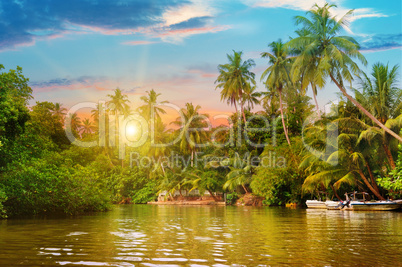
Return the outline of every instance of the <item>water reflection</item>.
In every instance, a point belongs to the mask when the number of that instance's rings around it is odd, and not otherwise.
[[[269,208],[231,207],[151,206],[141,206],[118,206],[110,212],[71,218],[49,218],[10,220],[0,222],[0,263],[6,266],[19,264],[29,266],[35,265],[92,266],[235,266],[292,265],[332,266],[345,265],[397,265],[402,256],[400,248],[402,244],[402,212],[360,212]]]

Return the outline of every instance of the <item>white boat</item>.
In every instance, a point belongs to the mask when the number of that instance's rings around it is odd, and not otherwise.
[[[326,206],[324,201],[316,200],[308,200],[307,199],[306,204],[308,208],[321,209],[326,209]]]
[[[386,200],[388,201],[365,201],[367,202],[361,201],[351,201],[351,205],[353,210],[356,211],[385,211],[396,210],[400,208],[402,204],[394,201]]]
[[[338,201],[333,201],[329,200],[325,201],[313,200],[308,200],[307,199],[306,204],[308,208],[323,209],[328,209],[328,206],[338,206],[340,202]]]

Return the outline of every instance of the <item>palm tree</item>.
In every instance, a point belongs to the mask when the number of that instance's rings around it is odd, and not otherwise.
[[[161,94],[159,93],[157,94],[153,89],[150,91],[146,91],[147,95],[148,96],[143,96],[140,98],[145,104],[139,107],[138,110],[142,113],[140,114],[148,120],[151,118],[152,110],[152,108],[154,113],[155,111],[155,117],[160,120],[160,114],[166,114],[166,111],[161,108],[155,106],[158,104],[164,104],[169,102],[167,101],[158,102],[157,99]]]
[[[112,99],[106,102],[106,103],[110,111],[114,112],[114,113],[116,120],[116,127],[117,131],[116,138],[116,144],[118,143],[119,137],[119,115],[122,114],[127,115],[127,114],[130,109],[129,105],[126,103],[130,103],[126,95],[123,95],[120,89],[116,88],[114,91],[114,95],[107,94],[109,95],[106,95]]]
[[[63,122],[64,118],[66,114],[67,109],[61,106],[63,105],[59,103],[54,103],[54,106],[51,111],[53,115],[59,119],[59,121]]]
[[[71,114],[70,112],[68,115],[70,118],[68,120],[72,119],[71,120],[70,126],[73,133],[78,133],[81,126],[81,120],[76,113]],[[69,125],[65,126],[68,127],[68,126]]]
[[[273,53],[265,52],[261,53],[262,58],[268,58],[270,66],[264,71],[261,77],[261,81],[266,78],[265,84],[268,89],[270,88],[278,90],[279,95],[280,109],[283,127],[287,142],[290,146],[290,142],[284,118],[282,99],[283,88],[287,87],[290,88],[291,79],[289,73],[291,66],[291,61],[289,57],[289,51],[285,47],[280,38],[277,42],[273,42],[268,45],[271,49]]]
[[[256,85],[255,78],[255,74],[249,70],[256,65],[255,64],[254,60],[250,59],[243,61],[241,57],[243,52],[232,51],[235,53],[232,55],[227,54],[227,56],[229,63],[217,66],[220,73],[215,83],[219,83],[216,88],[221,88],[221,101],[227,101],[228,104],[234,105],[237,113],[238,113],[237,104],[235,104],[240,102],[241,107],[241,111],[243,118],[245,124],[246,120],[244,110],[244,105],[243,96],[246,92],[251,91],[251,87],[250,82],[252,85]]]
[[[258,97],[261,97],[261,92],[255,92],[256,88],[256,86],[254,86],[250,88],[250,90],[245,91],[243,95],[243,101],[245,105],[247,102],[247,107],[250,112],[254,107],[254,105],[259,105],[260,103],[260,99],[259,101]]]
[[[88,135],[94,132],[95,128],[92,123],[87,117],[82,123],[81,126],[81,134],[84,135]]]
[[[330,8],[336,6],[326,3],[323,7],[319,7],[316,3],[312,9],[307,12],[310,18],[299,16],[295,17],[296,23],[309,32],[306,36],[300,36],[290,40],[287,44],[287,47],[302,51],[301,56],[297,57],[294,63],[295,70],[304,68],[307,61],[306,58],[313,57],[317,59],[317,65],[315,69],[313,83],[322,88],[325,84],[326,78],[330,78],[337,86],[343,94],[367,116],[379,126],[397,139],[402,143],[402,137],[390,130],[369,112],[358,102],[351,96],[347,92],[344,86],[344,81],[352,83],[353,75],[358,75],[360,70],[357,64],[352,60],[355,58],[359,59],[364,65],[368,64],[365,58],[359,51],[360,47],[357,41],[353,37],[337,35],[345,24],[354,10],[351,10],[338,20],[334,17],[330,15]]]
[[[358,181],[362,180],[369,190],[379,199],[384,200],[379,191],[374,179],[369,162],[370,155],[373,149],[367,149],[368,146],[359,142],[359,133],[364,126],[362,121],[355,119],[346,118],[336,120],[343,132],[338,136],[337,141],[339,148],[328,156],[320,159],[311,154],[306,156],[300,166],[302,168],[306,170],[309,174],[305,180],[303,186],[303,190],[308,191],[315,189],[317,184],[321,184],[325,187],[331,187],[336,195],[336,189],[339,189],[341,184],[358,185]],[[323,145],[318,140],[314,140],[316,147]],[[364,171],[366,169],[371,181],[370,183]],[[319,136],[315,129],[311,136]],[[351,127],[352,124],[355,128]]]
[[[310,85],[315,103],[316,107],[316,110],[318,118],[321,118],[318,102],[316,97],[317,93],[317,85],[314,81],[315,71],[318,63],[318,59],[316,55],[315,55],[313,50],[306,56],[302,53],[307,47],[303,47],[298,49],[292,49],[291,53],[298,56],[298,63],[292,65],[292,71],[291,71],[293,79],[299,79],[301,83],[301,90],[305,89]],[[295,31],[299,37],[305,37],[312,33],[305,28],[301,29]],[[303,62],[301,66],[297,65],[299,62]]]
[[[108,101],[107,104],[108,108],[112,111],[114,111],[116,116],[117,116],[120,114],[124,114],[125,111],[129,110],[129,105],[126,103],[130,103],[130,102],[125,94],[124,96],[119,88],[116,88],[114,91],[114,95],[108,94],[107,96],[112,99]]]
[[[402,90],[396,86],[399,65],[396,65],[389,70],[388,63],[387,65],[377,62],[372,67],[371,79],[366,73],[362,72],[362,75],[358,76],[360,83],[361,91],[355,90],[356,99],[382,123],[385,124],[388,119],[395,118],[401,114],[402,104]]]
[[[182,124],[181,117],[179,117],[174,121],[170,123],[181,127],[180,132],[181,139],[180,144],[180,150],[184,152],[191,151],[191,165],[193,168],[194,162],[194,154],[199,146],[205,142],[208,137],[206,131],[193,130],[207,127],[205,120],[209,116],[206,114],[199,114],[200,107],[198,104],[195,108],[192,103],[186,103],[186,108],[181,109],[182,116],[184,117],[184,125]]]

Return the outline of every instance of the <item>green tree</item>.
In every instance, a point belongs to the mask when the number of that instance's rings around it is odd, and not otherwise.
[[[397,64],[391,68],[381,63],[377,62],[372,67],[371,78],[364,72],[359,76],[360,90],[355,90],[356,98],[366,110],[370,111],[382,124],[385,124],[388,119],[397,117],[401,114],[402,108],[402,90],[397,87],[397,79],[399,66]]]
[[[199,112],[201,108],[199,105],[195,106],[191,103],[186,103],[186,108],[181,108],[181,113],[184,119],[182,122],[182,117],[179,117],[174,121],[170,123],[182,128],[179,129],[180,133],[180,150],[185,153],[190,150],[191,156],[191,166],[195,165],[194,164],[194,155],[197,149],[204,144],[207,140],[208,136],[206,131],[202,129],[208,126],[205,120],[209,116],[206,114],[200,114]]]
[[[84,137],[85,136],[92,134],[95,131],[95,127],[91,121],[87,118],[82,122],[81,127],[81,133]]]
[[[285,47],[284,43],[280,39],[276,42],[273,42],[268,45],[271,49],[273,53],[264,52],[260,55],[264,58],[268,58],[270,66],[264,71],[261,77],[261,80],[265,79],[265,84],[268,90],[276,90],[279,95],[279,99],[280,109],[283,127],[287,142],[290,146],[290,140],[288,135],[288,131],[286,126],[284,117],[282,96],[284,88],[291,88],[291,81],[289,73],[291,66],[291,60],[289,57],[289,51]]]
[[[360,71],[358,64],[352,60],[356,58],[364,64],[368,64],[365,58],[359,51],[360,47],[358,43],[354,38],[347,36],[340,36],[339,33],[354,10],[348,11],[342,18],[338,19],[330,15],[330,8],[336,6],[327,4],[320,8],[317,4],[306,13],[310,18],[299,16],[295,16],[296,24],[300,25],[310,33],[305,36],[300,36],[290,40],[287,44],[287,47],[302,51],[300,56],[295,59],[294,65],[294,69],[297,73],[301,73],[300,69],[304,69],[308,57],[313,57],[317,59],[317,65],[315,69],[313,83],[321,88],[325,85],[325,82],[328,77],[335,83],[342,93],[368,117],[379,126],[397,139],[402,143],[402,138],[389,129],[376,118],[351,96],[347,92],[344,86],[344,81],[352,83],[353,75],[358,75]]]
[[[4,145],[6,145],[6,141],[14,139],[16,136],[24,131],[24,126],[29,118],[28,102],[32,97],[32,90],[28,85],[29,79],[24,77],[22,73],[22,68],[19,67],[15,70],[9,70],[9,72],[4,72],[0,73],[0,137]],[[0,64],[0,71],[5,67]]]
[[[62,124],[64,124],[64,118],[66,115],[66,113],[67,109],[61,106],[63,105],[59,103],[54,103],[54,106],[51,111],[52,111],[53,116],[57,117]]]
[[[161,119],[160,114],[166,114],[165,110],[159,107],[156,106],[159,104],[164,104],[169,102],[167,101],[158,102],[157,98],[162,94],[158,93],[156,93],[153,88],[151,91],[146,91],[147,95],[148,96],[143,96],[140,98],[145,104],[139,107],[138,109],[143,117],[147,120],[149,121],[151,118],[152,112],[156,113],[155,114],[155,118],[160,120]]]
[[[244,107],[243,94],[251,94],[252,88],[251,84],[255,86],[255,74],[249,70],[256,65],[255,64],[254,60],[250,59],[243,61],[241,57],[242,57],[242,52],[233,51],[233,55],[226,54],[229,62],[230,63],[218,65],[218,69],[220,74],[215,82],[219,84],[217,84],[216,89],[221,87],[221,101],[227,101],[228,104],[234,105],[237,113],[238,113],[237,105],[240,101],[241,108],[241,112],[243,117],[244,123],[246,123],[246,119],[244,111]]]

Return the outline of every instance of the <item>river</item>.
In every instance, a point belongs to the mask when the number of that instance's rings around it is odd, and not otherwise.
[[[115,207],[112,211],[72,217],[46,217],[0,220],[0,266],[24,265],[29,266],[216,266],[266,266],[275,265],[338,266],[401,266],[402,254],[402,212],[361,212],[294,209],[262,207],[170,206],[136,205],[121,205]]]

